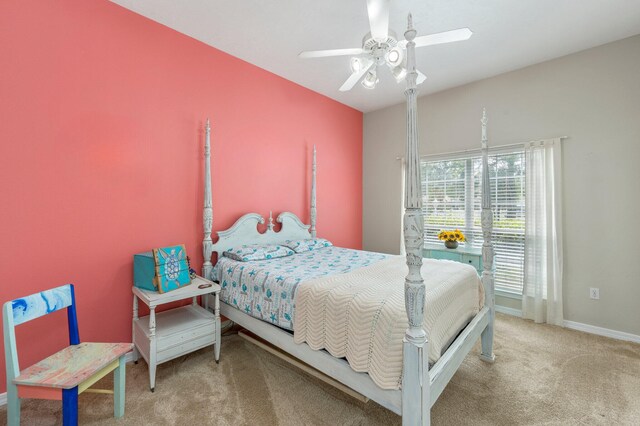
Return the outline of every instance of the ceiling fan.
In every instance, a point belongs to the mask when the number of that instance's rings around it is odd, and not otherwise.
[[[387,65],[397,82],[401,82],[407,74],[405,56],[406,40],[399,40],[395,33],[389,29],[389,10],[391,0],[367,0],[367,8],[371,31],[364,36],[361,48],[353,48],[311,51],[304,51],[299,54],[299,58],[313,58],[337,56],[352,56],[350,62],[352,74],[338,90],[343,91],[351,90],[360,80],[363,86],[368,89],[374,89],[379,80],[377,74],[379,65]],[[467,27],[454,30],[416,37],[414,41],[416,47],[422,47],[470,39],[472,32]],[[427,77],[418,70],[417,84],[423,83]]]

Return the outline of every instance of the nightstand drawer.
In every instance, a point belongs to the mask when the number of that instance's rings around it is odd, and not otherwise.
[[[159,313],[156,316],[155,340],[156,344],[156,365],[177,357],[209,345],[216,344],[216,321],[214,315],[199,306],[188,305]],[[144,358],[149,362],[150,344],[149,315],[134,321],[135,333],[135,342]]]
[[[432,250],[430,252],[430,257],[434,259],[442,259],[456,261],[460,262],[461,260],[461,254],[456,252],[453,252]]]
[[[476,270],[481,271],[481,257],[473,255],[468,255],[464,254],[460,257],[462,257],[461,262],[467,264],[472,265]]]

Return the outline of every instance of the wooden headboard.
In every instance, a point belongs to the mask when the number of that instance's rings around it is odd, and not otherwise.
[[[226,250],[246,244],[280,244],[287,240],[311,239],[311,235],[309,231],[311,225],[306,225],[294,214],[290,212],[283,212],[277,217],[276,221],[282,225],[281,230],[277,232],[273,229],[275,225],[271,215],[265,233],[259,232],[257,226],[265,223],[264,218],[256,213],[249,213],[242,216],[228,229],[217,232],[219,237],[217,242],[211,246],[212,252],[217,252],[219,257]]]

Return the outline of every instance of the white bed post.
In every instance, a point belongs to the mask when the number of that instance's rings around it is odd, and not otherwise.
[[[202,276],[206,279],[210,279],[210,276],[212,268],[211,258],[212,254],[212,239],[211,239],[213,215],[212,202],[211,182],[210,159],[210,122],[207,118],[206,126],[205,153],[204,167],[205,171],[204,183],[205,181],[204,196],[203,219],[203,229],[204,233],[203,246],[203,254],[204,260],[202,270]]]
[[[489,308],[489,323],[481,335],[481,340],[482,352],[480,357],[483,361],[494,362],[495,358],[493,352],[493,342],[495,315],[494,269],[494,246],[492,241],[493,221],[493,215],[491,207],[491,191],[489,170],[488,163],[488,152],[487,121],[486,110],[483,109],[482,124],[482,202],[481,223],[484,243],[482,249],[483,266],[482,281],[485,292],[485,307]]]
[[[420,163],[418,143],[417,116],[417,90],[416,85],[417,73],[415,65],[415,43],[416,31],[412,25],[412,17],[409,13],[407,30],[404,35],[407,41],[407,88],[405,92],[407,101],[407,128],[405,190],[404,198],[405,208],[403,228],[407,263],[409,271],[405,281],[405,306],[409,323],[403,342],[402,420],[403,425],[430,425],[430,380],[428,372],[428,340],[426,331],[422,327],[424,317],[425,287],[421,272],[424,238],[423,232],[424,222],[422,211],[422,194],[420,180]]]
[[[312,176],[311,189],[310,217],[310,229],[311,237],[315,239],[316,237],[316,222],[317,218],[316,197],[316,147],[314,144],[313,149]]]

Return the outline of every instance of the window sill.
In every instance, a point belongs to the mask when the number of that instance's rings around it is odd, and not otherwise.
[[[510,292],[502,290],[495,290],[495,295],[497,296],[518,300],[522,300],[522,295],[517,293]]]

